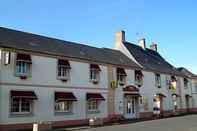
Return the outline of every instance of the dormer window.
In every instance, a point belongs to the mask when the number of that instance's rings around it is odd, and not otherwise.
[[[18,53],[16,59],[16,75],[24,79],[25,78],[31,74],[31,66],[32,62],[31,60],[31,56],[27,54],[22,54]]]
[[[184,87],[187,88],[188,88],[188,86],[189,82],[187,78],[184,78]]]
[[[157,88],[161,88],[161,75],[159,74],[155,74],[155,80],[156,86]]]
[[[58,79],[63,80],[68,80],[70,77],[70,69],[71,69],[69,61],[65,60],[63,60],[59,59],[58,62],[58,70],[57,75]]]
[[[124,69],[125,68],[117,68],[116,72],[117,70],[117,80],[120,85],[125,85],[126,81],[126,77],[127,75]]]
[[[95,64],[90,64],[90,81],[91,81],[96,84],[97,83],[99,82],[100,78],[100,73],[101,69],[100,69],[99,65]]]
[[[135,70],[135,84],[139,87],[141,87],[143,84],[143,74],[141,70]]]

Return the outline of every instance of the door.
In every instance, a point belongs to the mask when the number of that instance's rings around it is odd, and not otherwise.
[[[125,116],[124,114],[125,118],[130,119],[137,117],[136,116],[136,101],[135,97],[127,96],[125,100],[126,101],[125,106]]]
[[[189,112],[190,104],[190,100],[188,96],[186,96],[185,99],[186,108],[187,112]]]

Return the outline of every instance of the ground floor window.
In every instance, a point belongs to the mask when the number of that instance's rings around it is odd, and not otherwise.
[[[89,100],[87,106],[88,104],[88,111],[98,111],[99,109],[99,102],[96,100]]]
[[[62,101],[60,102],[56,102],[55,107],[55,111],[58,112],[72,112],[72,108],[73,102],[71,101]]]
[[[12,98],[11,105],[11,113],[22,114],[31,113],[32,111],[32,100],[31,99],[23,98]]]

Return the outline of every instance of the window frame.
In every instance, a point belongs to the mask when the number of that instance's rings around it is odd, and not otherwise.
[[[189,88],[189,83],[190,83],[188,79],[187,78],[183,78],[183,82],[185,90],[187,88]],[[188,83],[185,83],[186,82]]]
[[[20,62],[20,60],[16,60],[15,68],[15,72],[16,76],[26,76],[24,77],[29,76],[30,76],[31,72],[31,64],[27,62],[21,60]],[[25,72],[20,72],[19,70],[23,71],[22,70]]]
[[[27,98],[17,97],[13,97],[9,100],[11,100],[10,107],[10,113],[13,115],[22,115],[31,114],[33,111],[33,100]],[[23,106],[22,108],[23,104],[22,101],[24,100],[29,102],[29,108],[28,106],[29,110],[30,111],[22,111]],[[13,106],[14,103],[13,102],[14,99],[18,99],[19,103],[18,101],[19,105],[18,106],[19,111],[18,112],[14,111],[13,110],[14,106],[13,108],[14,104]]]
[[[56,113],[72,113],[73,112],[73,101],[55,101],[54,110]],[[59,108],[60,108],[60,110],[57,109],[58,104],[61,104],[61,105],[59,105],[60,106]],[[64,104],[64,109],[61,108],[63,103]],[[65,104],[67,104],[67,108],[65,108],[66,107]],[[66,109],[66,110],[65,110]]]
[[[90,81],[97,82],[101,81],[100,80],[100,71],[98,69],[94,68],[90,68],[89,75],[89,77]],[[96,78],[93,78],[94,77]]]
[[[143,75],[141,70],[135,70],[134,73],[135,77],[134,75],[135,79],[135,83],[136,85],[141,86],[143,85]],[[142,76],[141,77],[140,79],[140,74],[136,72],[140,71]]]
[[[126,75],[122,73],[117,73],[117,80],[119,84],[125,84],[126,82]]]
[[[87,111],[90,112],[98,112],[99,110],[99,106],[100,102],[97,100],[88,100],[87,103]]]
[[[162,87],[161,82],[161,74],[155,73],[155,84],[157,88],[161,88]]]
[[[70,68],[68,66],[62,65],[57,62],[57,78],[61,80],[69,80],[70,78]],[[67,74],[65,76],[61,74]],[[59,75],[60,72],[61,75]]]

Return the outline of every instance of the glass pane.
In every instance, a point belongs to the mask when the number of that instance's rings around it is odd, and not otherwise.
[[[31,107],[30,100],[26,99],[20,99],[22,100],[21,103],[21,112],[30,112],[31,111]]]
[[[18,98],[12,98],[11,107],[11,112],[19,112],[20,110],[19,105],[20,107],[20,99]]]

